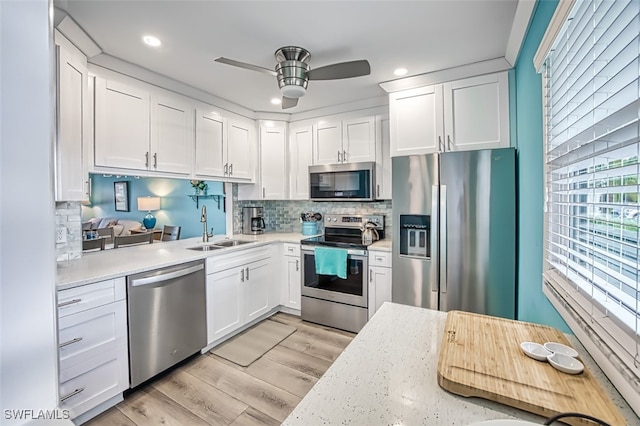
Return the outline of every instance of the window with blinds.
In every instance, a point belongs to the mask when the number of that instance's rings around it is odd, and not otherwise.
[[[605,351],[619,358],[620,369],[640,395],[640,341],[638,337],[640,326],[639,260],[640,256],[640,161],[640,107],[639,66],[640,0],[576,0],[545,61],[543,75],[545,138],[545,293],[560,301]]]

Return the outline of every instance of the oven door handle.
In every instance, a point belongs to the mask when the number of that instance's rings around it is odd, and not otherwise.
[[[362,258],[368,258],[368,254],[367,250],[349,249],[347,249],[347,255],[351,257],[353,257],[357,259]],[[303,249],[300,251],[304,254],[314,255],[316,251],[312,250],[309,250]]]

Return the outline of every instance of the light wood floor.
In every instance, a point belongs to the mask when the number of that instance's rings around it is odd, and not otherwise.
[[[136,425],[231,425],[235,426],[254,425],[278,425],[284,420],[354,337],[354,334],[302,321],[299,317],[278,313],[266,320],[279,322],[297,327],[296,331],[248,367],[242,367],[209,353],[199,356],[146,386],[127,396],[124,401],[87,423],[87,425],[131,426]]]

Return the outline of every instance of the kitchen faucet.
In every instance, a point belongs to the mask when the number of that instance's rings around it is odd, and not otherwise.
[[[208,242],[210,237],[211,238],[212,238],[214,234],[214,230],[213,226],[211,229],[211,233],[207,233],[207,214],[206,207],[204,204],[202,207],[200,222],[203,223],[203,242]]]

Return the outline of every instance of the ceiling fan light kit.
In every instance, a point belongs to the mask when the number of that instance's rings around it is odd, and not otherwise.
[[[294,46],[285,46],[275,51],[275,58],[277,62],[274,72],[266,68],[221,57],[215,58],[215,61],[229,65],[260,72],[276,75],[282,97],[282,108],[286,109],[296,106],[299,98],[305,95],[309,80],[330,80],[357,77],[370,74],[370,66],[367,60],[359,60],[332,64],[312,70],[308,63],[311,56],[310,52],[303,48]]]

